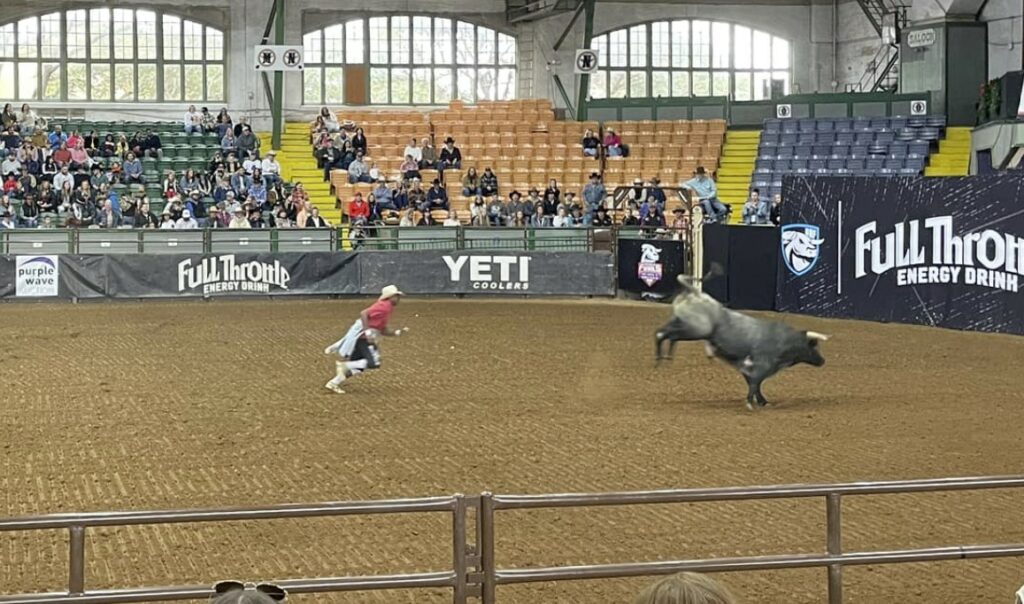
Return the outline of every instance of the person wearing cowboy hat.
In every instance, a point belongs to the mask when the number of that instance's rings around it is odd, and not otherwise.
[[[383,335],[397,337],[409,331],[407,327],[393,330],[388,326],[391,315],[404,294],[396,285],[388,285],[383,288],[377,301],[361,312],[359,317],[352,325],[344,337],[328,346],[324,351],[327,356],[337,354],[339,358],[336,362],[336,376],[325,385],[327,389],[339,394],[344,394],[341,385],[345,380],[358,374],[365,370],[378,368],[382,362],[379,347],[379,337]]]
[[[280,180],[281,171],[281,167],[276,157],[277,154],[276,150],[271,150],[266,153],[266,157],[262,161],[260,168],[265,186],[269,189]]]
[[[228,229],[252,229],[251,225],[246,215],[246,210],[242,205],[238,205],[234,210],[234,214],[228,225]]]

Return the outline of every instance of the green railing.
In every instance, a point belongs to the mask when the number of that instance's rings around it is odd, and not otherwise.
[[[327,252],[357,249],[374,250],[494,250],[529,251],[594,251],[596,232],[601,240],[608,239],[610,229],[500,228],[472,227],[424,227],[406,228],[380,226],[364,230],[366,238],[353,239],[348,228],[234,230],[230,229],[158,230],[132,229],[17,229],[0,231],[0,254],[18,255],[81,254],[191,254],[245,252]]]

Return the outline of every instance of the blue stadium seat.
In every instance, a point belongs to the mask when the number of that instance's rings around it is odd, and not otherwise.
[[[832,170],[838,170],[846,168],[846,160],[839,158],[827,160],[827,167]]]
[[[901,158],[887,158],[884,163],[884,169],[900,170],[904,168],[904,160]]]
[[[798,130],[801,132],[814,132],[816,129],[816,120],[808,118],[803,118],[798,120]]]
[[[832,148],[831,156],[835,158],[844,158],[850,155],[850,147],[846,145],[834,145]]]
[[[867,131],[871,131],[870,118],[864,117],[858,117],[853,119],[852,125],[852,129],[857,132]]]
[[[762,145],[769,144],[773,144],[777,145],[780,141],[780,134],[777,132],[770,132],[766,131],[761,134],[760,143]]]
[[[919,176],[921,171],[915,170],[911,168],[904,168],[898,171],[901,176]]]
[[[833,132],[819,132],[816,134],[815,141],[819,144],[833,144],[836,140],[837,135]]]
[[[866,145],[874,142],[875,138],[875,133],[872,131],[860,131],[856,133],[855,142],[858,144],[862,144]]]
[[[801,132],[798,136],[798,144],[805,145],[810,145],[814,144],[815,140],[815,132]]]
[[[790,159],[794,157],[794,148],[790,146],[779,146],[777,152],[776,159]]]
[[[771,172],[773,167],[774,162],[772,159],[760,158],[755,161],[755,172]]]
[[[928,127],[941,129],[946,127],[947,123],[946,116],[944,115],[932,115],[926,117],[926,123]]]
[[[793,160],[789,159],[778,159],[774,161],[773,170],[777,172],[788,171],[792,168],[792,164]]]
[[[791,120],[787,120],[782,122],[782,133],[798,133],[798,125],[796,121]]]
[[[813,171],[818,171],[826,169],[826,163],[824,159],[811,159],[807,164],[808,168]]]
[[[832,152],[832,147],[829,145],[814,145],[812,148],[812,156],[825,158],[831,156]]]
[[[868,149],[867,145],[854,145],[850,147],[850,157],[860,157],[862,158],[868,156]]]
[[[888,130],[884,130],[880,131],[877,131],[875,137],[875,142],[880,143],[886,144],[891,143],[895,141],[895,132]]]
[[[872,118],[870,121],[870,126],[872,130],[881,130],[890,128],[890,118]]]
[[[781,124],[780,120],[776,119],[767,119],[764,123],[764,132],[768,132],[775,133],[781,132]]]
[[[902,129],[907,127],[907,119],[904,117],[895,117],[891,119],[890,124],[890,128],[897,132]]]
[[[789,170],[794,171],[800,169],[806,169],[808,165],[808,159],[793,159],[790,164]]]
[[[852,171],[859,171],[865,169],[865,163],[864,159],[858,158],[853,158],[845,160],[846,168]]]
[[[890,144],[888,148],[888,153],[889,157],[898,157],[902,158],[908,156],[908,145],[905,143],[901,143],[895,142]]]
[[[908,156],[913,157],[924,157],[928,156],[931,147],[927,141],[914,141],[908,145]]]
[[[868,146],[868,155],[876,155],[883,156],[888,154],[889,145],[875,143]]]
[[[845,118],[840,119],[836,119],[834,122],[834,130],[838,132],[847,132],[852,131],[852,120]]]
[[[795,147],[794,153],[794,157],[809,158],[812,154],[812,147],[809,145],[799,145]]]
[[[832,132],[835,128],[835,122],[830,119],[823,118],[817,120],[816,130],[819,132]]]
[[[870,157],[865,160],[865,168],[870,171],[876,171],[881,170],[884,166],[884,159],[877,157]]]
[[[836,134],[836,142],[842,144],[850,145],[855,143],[855,133],[851,131],[841,131]]]
[[[798,140],[798,133],[793,133],[783,132],[780,138],[780,145],[793,145],[797,144]]]

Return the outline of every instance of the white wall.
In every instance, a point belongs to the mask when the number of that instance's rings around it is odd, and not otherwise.
[[[1022,42],[1022,0],[990,0],[983,11],[981,20],[987,22],[988,37],[989,79],[998,78],[1007,72],[1022,69],[1022,56],[1024,49]]]

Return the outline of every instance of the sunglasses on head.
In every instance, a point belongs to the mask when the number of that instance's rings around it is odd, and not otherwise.
[[[276,601],[281,602],[286,601],[287,593],[284,589],[276,585],[267,583],[249,583],[228,580],[216,583],[213,587],[215,597],[234,591],[256,591],[264,594]]]

